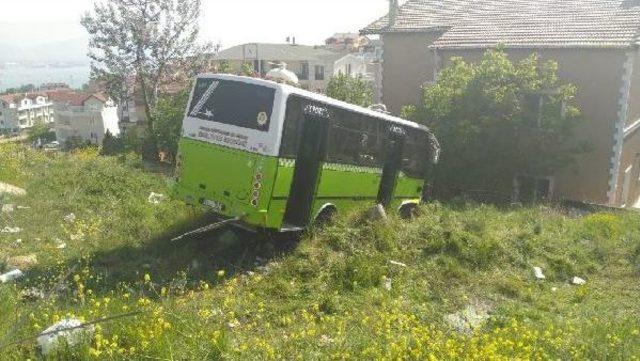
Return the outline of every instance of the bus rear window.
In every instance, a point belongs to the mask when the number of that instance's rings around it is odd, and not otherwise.
[[[188,116],[218,123],[263,131],[268,131],[273,110],[275,90],[271,88],[237,81],[228,81],[216,79],[197,79]]]

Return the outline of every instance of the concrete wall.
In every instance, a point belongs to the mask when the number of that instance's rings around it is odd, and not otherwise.
[[[422,96],[422,88],[425,82],[434,81],[434,71],[436,64],[436,59],[433,52],[427,48],[439,37],[441,33],[391,33],[382,35],[383,45],[382,101],[390,112],[396,115],[400,113],[402,106],[410,104],[419,104]]]
[[[623,81],[626,53],[622,51],[608,50],[565,49],[521,50],[507,50],[512,60],[523,59],[534,51],[539,55],[541,60],[554,60],[558,62],[560,79],[578,86],[576,101],[582,112],[583,122],[577,129],[576,136],[578,140],[587,140],[593,148],[591,152],[578,158],[574,165],[554,175],[554,197],[605,204],[609,203],[608,195],[614,145],[614,140],[619,107],[620,91]],[[479,61],[484,53],[480,50],[461,50],[457,51],[438,51],[443,67],[452,56],[460,56],[471,61]]]

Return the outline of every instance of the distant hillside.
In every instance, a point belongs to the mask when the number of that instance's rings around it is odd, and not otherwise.
[[[41,44],[11,44],[4,42],[0,42],[0,63],[12,62],[27,63],[88,63],[87,52],[87,40],[82,38],[76,38],[63,41],[58,41]]]

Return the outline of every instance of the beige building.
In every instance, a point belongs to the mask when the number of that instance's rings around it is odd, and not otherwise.
[[[83,141],[87,141],[93,144],[101,145],[107,130],[114,136],[120,135],[118,110],[113,101],[106,96],[100,93],[92,94],[77,93],[72,91],[65,91],[63,92],[51,92],[50,96],[54,104],[56,118],[55,129],[57,140],[62,144],[73,139]]]
[[[0,95],[0,130],[9,131],[18,131],[30,128],[37,124],[49,124],[54,122],[53,105],[46,94],[36,93],[28,93],[26,94],[16,94]]]
[[[232,73],[241,73],[243,64],[250,64],[258,76],[265,76],[269,70],[277,67],[279,63],[283,62],[287,64],[286,68],[297,75],[301,86],[308,90],[324,92],[329,81],[334,72],[334,63],[346,54],[327,50],[322,47],[293,44],[282,44],[250,43],[232,47],[221,51],[213,57],[214,66],[219,67],[220,62],[225,61],[230,65]]]
[[[640,64],[639,38],[640,30],[640,0],[533,0],[529,1],[509,0],[409,0],[399,7],[392,0],[389,14],[362,30],[362,34],[380,34],[384,44],[383,63],[383,101],[393,113],[398,113],[404,104],[418,104],[424,86],[434,82],[440,69],[446,65],[451,57],[460,56],[470,61],[477,61],[486,49],[501,45],[515,61],[536,52],[542,60],[557,60],[561,78],[576,85],[578,89],[577,101],[584,118],[583,126],[578,130],[577,137],[590,141],[593,151],[579,159],[575,166],[553,175],[541,175],[552,197],[628,207],[636,205],[640,198]]]

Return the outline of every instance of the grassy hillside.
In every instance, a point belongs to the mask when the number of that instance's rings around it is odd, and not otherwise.
[[[421,217],[411,222],[367,223],[359,212],[341,217],[334,226],[304,236],[297,246],[283,247],[285,240],[224,231],[198,239],[170,243],[171,235],[207,221],[206,217],[169,198],[155,206],[147,201],[150,192],[169,194],[167,179],[143,172],[135,161],[101,158],[90,152],[49,157],[14,146],[0,145],[0,180],[26,187],[28,196],[10,202],[31,208],[0,215],[0,229],[6,226],[23,228],[19,234],[0,233],[0,259],[36,254],[39,263],[25,266],[27,276],[14,284],[0,285],[0,348],[4,359],[38,358],[35,340],[3,347],[6,343],[34,335],[64,317],[78,317],[87,321],[137,311],[142,313],[97,325],[94,336],[79,347],[61,350],[50,359],[216,360],[221,359],[550,359],[632,359],[640,354],[640,284],[638,280],[640,217],[631,213],[601,213],[576,218],[554,208],[499,209],[491,206],[460,204],[433,204],[423,207]],[[455,328],[450,322],[461,309],[470,318],[483,320],[475,329]],[[542,267],[547,278],[541,282],[533,276],[533,266]],[[584,287],[569,284],[574,275],[588,280]],[[73,221],[63,219],[72,212],[77,218]],[[40,290],[46,298],[33,297]]]

